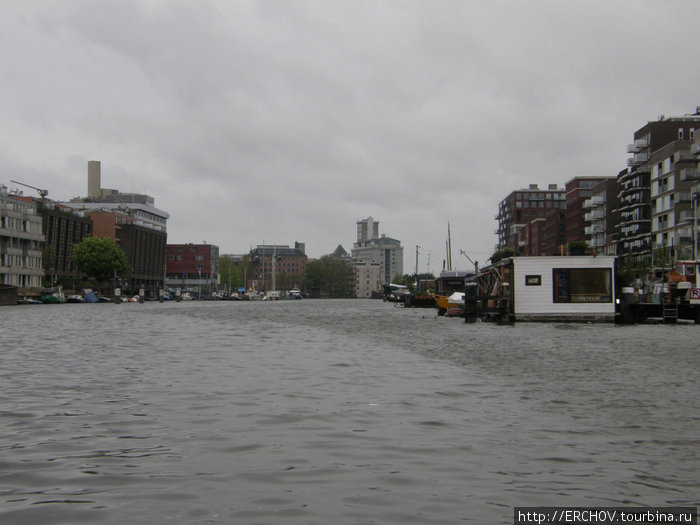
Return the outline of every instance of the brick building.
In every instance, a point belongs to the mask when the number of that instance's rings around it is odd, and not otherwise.
[[[208,297],[214,292],[218,290],[219,278],[219,247],[211,244],[166,244],[166,287],[171,288],[179,288],[202,294]]]
[[[246,287],[258,291],[288,290],[301,285],[306,268],[307,257],[303,249],[305,245],[296,242],[293,248],[287,245],[259,245],[248,254],[247,267],[251,269],[247,277]]]
[[[539,189],[537,184],[530,184],[528,188],[512,192],[500,202],[497,216],[498,228],[496,232],[498,236],[497,250],[508,248],[512,249],[519,253],[526,250],[529,242],[529,236],[524,233],[521,237],[520,230],[532,220],[545,217],[551,210],[565,209],[565,192],[554,184],[550,184],[546,190]]]

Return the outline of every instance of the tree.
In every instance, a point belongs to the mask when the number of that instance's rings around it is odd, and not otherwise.
[[[102,237],[87,237],[81,242],[73,246],[71,261],[78,271],[85,273],[89,278],[93,278],[100,284],[104,284],[114,277],[127,277],[130,269],[125,253],[114,240]]]
[[[234,290],[236,288],[244,286],[243,280],[240,269],[234,262],[231,257],[227,255],[224,255],[219,258],[219,272],[221,283],[226,289]]]
[[[491,263],[494,264],[499,261],[505,258],[513,257],[517,256],[517,251],[511,248],[506,247],[494,253],[490,258]]]
[[[580,255],[585,255],[588,249],[587,245],[585,241],[576,241],[570,242],[567,246],[568,254],[573,256]]]
[[[349,295],[346,289],[348,270],[347,266],[338,258],[327,255],[317,260],[312,260],[307,262],[304,278],[304,288],[309,291],[314,295],[333,297],[345,297]]]

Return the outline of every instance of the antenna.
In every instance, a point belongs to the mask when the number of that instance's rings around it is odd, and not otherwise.
[[[47,197],[48,193],[48,190],[38,188],[18,181],[12,180],[10,181],[12,182],[35,190],[38,191],[38,192],[42,199]]]

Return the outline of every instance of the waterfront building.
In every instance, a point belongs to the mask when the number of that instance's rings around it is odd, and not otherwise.
[[[608,179],[614,179],[614,177],[604,177],[589,176],[585,177],[575,177],[566,182],[565,186],[566,192],[565,209],[564,213],[565,219],[565,242],[567,246],[572,243],[585,242],[585,235],[584,202],[592,197],[593,193],[593,188],[602,181]]]
[[[352,259],[356,264],[366,262],[379,264],[381,268],[381,284],[390,284],[394,276],[403,274],[403,248],[399,240],[379,234],[379,222],[370,217],[357,222],[357,240],[354,244],[351,253]]]
[[[592,195],[583,202],[584,218],[584,232],[588,248],[591,254],[616,255],[617,245],[616,225],[618,221],[619,213],[617,209],[617,196],[619,189],[617,178],[605,178],[592,188]]]
[[[41,287],[44,273],[42,266],[42,249],[45,237],[42,231],[42,219],[38,211],[36,203],[20,199],[10,193],[6,185],[0,185],[0,284],[21,287]]]
[[[636,257],[653,255],[662,259],[683,257],[691,254],[693,245],[693,225],[694,219],[692,198],[697,180],[697,152],[692,150],[695,139],[696,130],[700,129],[700,106],[695,113],[672,117],[660,116],[657,121],[649,122],[634,133],[634,142],[628,145],[627,151],[633,155],[628,160],[628,168],[617,177],[620,187],[618,198],[620,213],[618,254]]]
[[[88,197],[76,198],[61,204],[83,213],[93,221],[93,235],[114,239],[124,251],[131,269],[130,276],[127,282],[123,283],[133,294],[143,288],[147,295],[156,295],[164,285],[168,213],[155,207],[153,197],[144,194],[122,193],[116,190],[101,188],[101,165],[99,161],[88,161]]]
[[[293,248],[288,245],[259,245],[248,253],[248,265],[250,272],[247,278],[247,288],[259,291],[288,290],[300,286],[302,282],[308,258],[304,252],[305,244],[296,242]]]
[[[73,282],[83,276],[74,266],[71,260],[74,245],[80,243],[83,239],[92,235],[93,221],[82,212],[48,199],[44,195],[42,198],[18,196],[15,198],[34,203],[42,220],[42,230],[45,240],[42,250],[42,265],[46,278],[51,284]]]
[[[565,208],[551,209],[545,217],[544,235],[545,239],[545,246],[542,254],[551,256],[558,255],[566,255],[565,232]]]
[[[518,244],[522,256],[536,256],[543,255],[546,244],[545,241],[545,235],[546,217],[537,217],[518,230]]]
[[[498,222],[496,233],[498,237],[497,251],[509,248],[520,254],[529,243],[530,236],[525,234],[520,235],[520,229],[526,226],[532,220],[545,217],[552,210],[564,210],[566,206],[565,199],[566,195],[564,190],[559,188],[556,184],[549,184],[548,189],[539,189],[537,184],[530,184],[528,188],[512,192],[499,203],[498,213],[495,218]]]
[[[358,298],[371,298],[382,291],[382,269],[380,263],[368,262],[357,262],[353,264],[354,273],[355,296]]]
[[[178,288],[204,294],[208,297],[218,289],[219,279],[219,247],[211,244],[166,244],[166,270],[165,283],[168,288]]]

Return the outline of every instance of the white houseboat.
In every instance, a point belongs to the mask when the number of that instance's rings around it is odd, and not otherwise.
[[[615,290],[615,256],[538,256],[507,258],[483,269],[465,286],[465,308],[467,320],[473,320],[486,314],[504,319],[523,321],[591,321],[614,322],[616,313]]]

